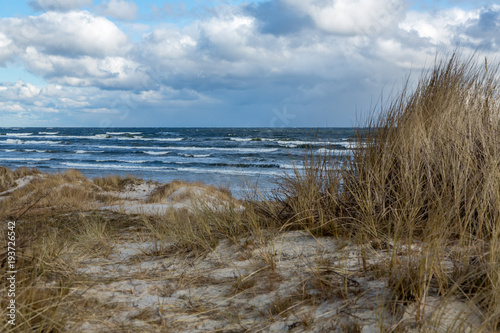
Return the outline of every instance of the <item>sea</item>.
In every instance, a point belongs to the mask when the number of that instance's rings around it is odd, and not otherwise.
[[[249,187],[256,188],[263,193],[269,193],[276,189],[279,178],[296,170],[301,171],[306,153],[320,154],[333,153],[337,156],[349,156],[355,147],[354,137],[355,129],[351,128],[79,128],[4,128],[0,128],[0,165],[14,169],[21,167],[35,168],[48,173],[60,172],[69,169],[77,169],[89,178],[100,177],[112,174],[137,176],[147,180],[167,182],[177,179],[188,181],[201,181],[208,184],[227,187],[237,196],[242,196]]]

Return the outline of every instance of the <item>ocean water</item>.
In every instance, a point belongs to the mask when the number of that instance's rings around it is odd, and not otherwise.
[[[70,169],[77,169],[90,178],[112,174],[126,175],[128,174],[162,182],[167,182],[177,179],[189,181],[202,181],[209,184],[228,186],[234,193],[239,194],[248,183],[265,192],[274,189],[277,177],[293,170],[294,166],[300,169],[307,148],[318,154],[333,151],[339,156],[347,156],[352,154],[354,129],[348,128],[322,128],[318,129],[304,128],[31,128],[0,128],[0,165],[15,169],[19,167],[35,167],[44,172],[55,172]]]

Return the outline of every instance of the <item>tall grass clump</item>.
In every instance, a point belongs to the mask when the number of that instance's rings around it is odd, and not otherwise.
[[[391,305],[405,305],[416,302],[424,307],[428,296],[439,296],[449,300],[455,299],[470,300],[474,309],[481,311],[484,330],[500,329],[500,267],[498,260],[500,253],[500,81],[497,65],[493,66],[478,56],[466,57],[455,51],[450,57],[436,61],[433,67],[424,71],[414,84],[408,77],[401,92],[357,132],[358,147],[350,158],[326,155],[322,157],[309,152],[302,170],[296,170],[295,174],[283,179],[273,208],[268,210],[284,227],[296,226],[324,234],[352,237],[365,247],[374,244],[391,252],[385,276],[392,291]]]
[[[374,234],[382,232],[390,235],[407,236],[417,235],[427,236],[446,230],[452,236],[459,237],[466,235],[489,240],[497,226],[500,209],[500,169],[500,117],[497,68],[487,68],[487,64],[477,64],[475,57],[464,60],[454,53],[449,60],[438,62],[433,69],[424,72],[413,92],[407,83],[400,95],[384,110],[378,118],[368,123],[368,131],[363,133],[367,148],[355,152],[352,160],[344,171],[343,178],[345,185],[344,201],[347,207],[354,207],[353,215],[363,223],[371,227]]]
[[[263,214],[271,217],[282,224],[282,229],[304,229],[317,235],[332,235],[336,236],[344,231],[339,219],[339,196],[341,185],[340,160],[327,151],[323,155],[315,156],[314,147],[306,153],[303,162],[304,169],[295,168],[293,174],[285,174],[278,181],[278,189],[271,201],[260,207]]]
[[[423,254],[410,256],[408,267],[422,267],[402,274],[397,258],[393,258],[391,280],[394,288],[407,293],[406,285],[417,291],[409,297],[416,300],[425,299],[427,292],[436,281],[441,293],[449,293],[452,289],[461,296],[473,299],[485,313],[486,322],[497,330],[500,318],[500,273],[498,264],[500,219],[500,104],[498,66],[493,67],[473,56],[465,59],[455,52],[449,59],[437,61],[433,69],[424,71],[413,91],[408,80],[400,95],[391,102],[377,118],[368,122],[367,130],[363,132],[364,149],[356,150],[353,157],[342,171],[343,188],[340,194],[345,218],[352,220],[355,230],[366,239],[388,239],[397,244],[424,241]],[[454,263],[454,273],[445,273],[441,263],[446,253]],[[450,251],[450,245],[455,245],[456,251]],[[404,275],[404,280],[396,278]]]

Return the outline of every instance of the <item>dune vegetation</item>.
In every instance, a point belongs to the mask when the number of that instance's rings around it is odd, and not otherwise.
[[[256,191],[244,200],[233,198],[227,188],[177,181],[165,185],[128,177],[113,176],[89,180],[75,170],[49,175],[30,169],[0,169],[0,212],[2,239],[7,239],[7,221],[16,221],[17,313],[15,327],[7,322],[7,248],[0,248],[1,275],[0,332],[260,332],[490,332],[500,330],[500,104],[498,67],[475,55],[467,58],[456,52],[422,73],[415,85],[409,78],[401,93],[380,110],[359,131],[352,157],[314,154],[315,148],[305,153],[304,168],[277,179],[277,191],[265,198]],[[123,208],[131,204],[146,208],[166,204],[170,209],[155,213],[150,208],[127,214]]]

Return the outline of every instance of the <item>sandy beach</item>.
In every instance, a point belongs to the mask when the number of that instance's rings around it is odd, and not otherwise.
[[[94,198],[80,201],[73,207],[50,215],[49,224],[59,232],[42,236],[19,234],[33,244],[18,243],[18,266],[36,258],[45,262],[45,274],[25,283],[19,292],[27,297],[32,293],[45,302],[40,304],[47,316],[60,316],[60,322],[46,322],[42,325],[59,331],[78,332],[376,332],[394,331],[420,332],[423,326],[442,332],[452,331],[475,332],[481,323],[480,311],[470,311],[471,304],[464,299],[430,296],[417,305],[413,302],[394,310],[387,302],[392,292],[384,273],[396,252],[399,261],[407,260],[410,249],[417,252],[425,245],[419,243],[393,248],[389,243],[379,248],[370,244],[362,246],[347,239],[317,236],[306,230],[281,231],[277,228],[251,227],[246,235],[229,232],[225,235],[199,234],[205,239],[176,239],[168,224],[173,223],[188,230],[210,216],[215,219],[230,218],[228,228],[239,219],[256,219],[257,204],[232,198],[227,191],[197,183],[162,184],[130,179],[118,189],[102,184],[98,186],[74,171],[61,176],[38,174],[21,177],[11,187],[0,194],[3,203],[14,198],[18,202],[33,194],[33,186],[41,186],[52,195],[69,191],[80,196],[87,191],[95,191]],[[51,207],[33,208],[17,221],[18,228],[41,218],[39,210],[50,211]],[[441,265],[451,273],[456,262],[444,256]],[[152,197],[171,186],[164,198],[153,203]],[[32,253],[29,248],[38,242],[45,253]],[[60,239],[58,235],[67,228],[68,239]]]

